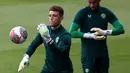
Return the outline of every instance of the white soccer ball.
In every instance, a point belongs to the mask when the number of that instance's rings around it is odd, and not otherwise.
[[[22,44],[24,41],[25,43],[25,41],[27,38],[27,32],[25,28],[21,26],[17,26],[15,27],[11,30],[9,35],[12,42],[18,44]]]

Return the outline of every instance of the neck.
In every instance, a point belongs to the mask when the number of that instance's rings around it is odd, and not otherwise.
[[[92,11],[93,12],[97,12],[99,8],[99,4],[95,9],[93,9],[89,6]]]
[[[58,24],[60,25],[53,27],[50,27],[54,30],[60,27],[62,25]]]

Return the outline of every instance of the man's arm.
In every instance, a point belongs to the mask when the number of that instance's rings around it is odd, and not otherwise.
[[[83,38],[84,33],[78,31],[78,29],[81,27],[79,25],[73,22],[72,23],[70,27],[70,30],[69,31],[72,37],[75,38]]]
[[[71,43],[71,36],[66,34],[67,33],[63,34],[60,38],[59,36],[58,43],[54,41],[56,40],[53,40],[50,36],[49,31],[46,25],[45,24],[41,24],[39,25],[38,25],[37,29],[39,32],[41,36],[48,45],[50,48],[51,49],[56,52],[62,53],[63,52],[68,48],[69,48],[69,47]],[[68,32],[68,34],[69,34],[69,33]]]
[[[50,46],[51,49],[55,52],[63,53],[66,49],[70,48],[71,44],[71,36],[67,34],[62,34],[64,35],[60,37],[58,42],[56,43],[57,42],[53,42]]]
[[[32,55],[35,51],[38,46],[43,43],[43,39],[42,39],[40,34],[38,32],[38,34],[32,42],[28,48],[26,52],[26,54],[24,54],[24,56],[21,62],[20,63],[18,70],[18,72],[21,72],[25,67],[29,65],[29,60]]]
[[[107,18],[109,23],[111,23],[114,28],[112,31],[112,29],[110,30],[105,30],[101,31],[103,30],[99,28],[100,29],[96,28],[97,29],[93,28],[90,30],[94,31],[92,30],[97,31],[96,34],[101,35],[116,35],[123,34],[125,32],[124,29],[123,25],[121,24],[116,16],[111,10],[107,9]]]
[[[95,27],[90,30],[92,31],[97,31],[93,33],[96,35],[115,35],[124,34],[125,32],[124,28],[120,22],[118,21],[120,20],[116,20],[116,21],[112,23],[112,24],[114,28],[113,30],[103,30],[99,28],[97,28]]]
[[[114,28],[112,31],[112,34],[110,35],[115,35],[124,34],[125,32],[124,28],[120,22],[119,21],[118,19],[117,21],[116,21],[112,24]]]
[[[30,58],[31,56],[35,51],[37,47],[43,43],[43,39],[40,34],[39,32],[38,34],[35,38],[31,43],[28,48],[26,52],[27,56],[28,54]]]
[[[105,36],[99,36],[89,32],[83,33],[84,32],[79,32],[78,29],[80,28],[79,24],[77,24],[73,22],[70,27],[70,31],[69,31],[72,37],[75,38],[84,38],[91,39],[100,40],[104,40],[105,38]]]

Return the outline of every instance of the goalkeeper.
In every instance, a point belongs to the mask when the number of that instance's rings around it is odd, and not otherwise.
[[[73,73],[73,69],[71,61],[69,57],[69,53],[71,44],[71,36],[65,29],[61,24],[61,22],[63,19],[64,12],[62,8],[59,6],[52,6],[49,11],[49,20],[50,24],[51,25],[47,26],[44,24],[42,24],[38,25],[37,29],[39,32],[38,34],[32,42],[28,48],[21,62],[20,63],[18,70],[18,72],[22,71],[25,67],[26,66],[29,64],[29,60],[32,55],[35,51],[37,47],[43,43],[46,51],[46,54],[45,63],[41,72],[42,73]]]
[[[81,38],[81,59],[83,71],[85,73],[108,73],[109,67],[109,58],[107,44],[107,36],[110,35],[117,35],[122,34],[124,33],[124,29],[122,25],[119,21],[117,17],[115,16],[113,12],[112,13],[109,9],[100,6],[100,1],[102,0],[88,0],[89,5],[79,10],[79,11],[76,15],[70,27],[70,32],[73,38]],[[108,25],[108,22],[111,23],[114,28],[112,31],[111,29],[109,30],[107,29]],[[80,29],[80,31],[77,30]]]

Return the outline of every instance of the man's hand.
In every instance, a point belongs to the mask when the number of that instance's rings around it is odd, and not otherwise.
[[[18,70],[18,72],[20,72],[27,66],[29,66],[29,56],[26,54],[25,54],[21,62],[20,63]]]
[[[89,31],[95,31],[94,34],[97,35],[111,35],[112,34],[112,30],[103,30],[99,28],[93,27],[95,28],[93,28]]]
[[[106,38],[103,34],[102,36],[95,36],[94,39],[97,40],[104,40]]]
[[[94,34],[97,35],[105,35],[105,31],[99,28],[98,28],[95,27],[91,29],[91,31],[95,31]]]
[[[106,37],[104,35],[100,36],[96,35],[93,33],[85,33],[84,36],[84,38],[92,39],[99,40],[104,40]]]
[[[47,43],[51,44],[53,41],[49,34],[49,31],[46,25],[44,24],[39,24],[37,28],[38,32],[40,33],[42,37],[46,42]]]
[[[38,25],[37,29],[41,35],[41,36],[45,35],[49,35],[49,31],[46,25],[41,23],[41,24]]]

